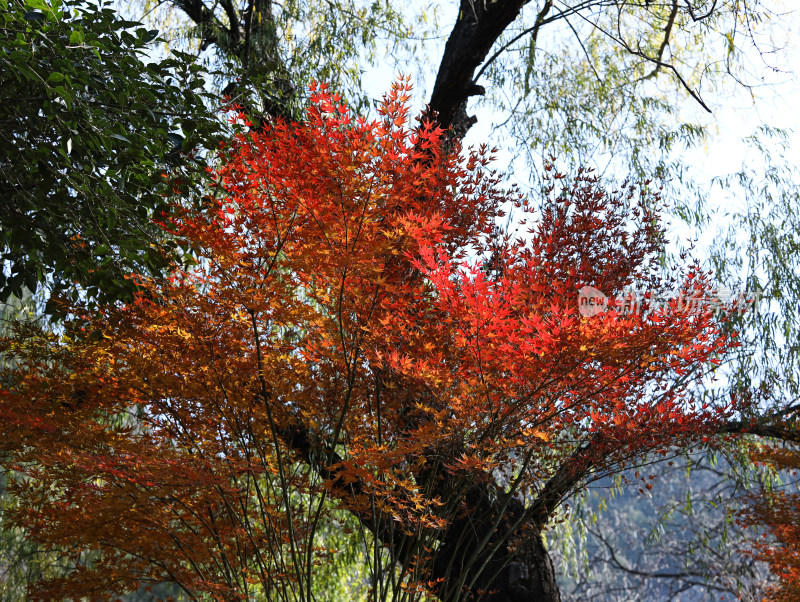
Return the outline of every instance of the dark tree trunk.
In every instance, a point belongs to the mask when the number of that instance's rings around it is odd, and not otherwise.
[[[541,525],[523,504],[492,483],[472,486],[464,495],[456,516],[439,539],[440,544],[431,566],[430,579],[440,581],[435,593],[444,602],[479,601],[492,602],[559,602],[560,595],[552,562],[541,538]],[[446,488],[455,490],[458,486],[439,475],[440,483]]]
[[[441,579],[438,595],[443,602],[478,600],[486,602],[560,602],[560,594],[552,562],[542,540],[540,522],[515,499],[503,501],[504,496],[491,486],[472,488],[465,498],[465,511],[451,524],[443,537],[432,568],[432,579]],[[484,94],[484,90],[474,79],[476,71],[486,59],[490,50],[502,33],[519,15],[522,8],[531,0],[500,0],[493,2],[461,0],[459,16],[447,41],[428,108],[432,117],[455,138],[462,138],[477,119],[467,113],[467,104],[470,97]],[[538,14],[535,35],[553,3],[547,0]],[[550,507],[537,509],[545,522]]]

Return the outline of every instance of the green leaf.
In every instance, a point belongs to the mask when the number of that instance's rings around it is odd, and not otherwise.
[[[0,89],[5,99],[28,99],[24,102],[0,102],[0,163],[2,175],[14,174],[14,186],[8,203],[20,211],[0,213],[0,256],[15,259],[8,264],[0,296],[50,276],[61,282],[75,282],[89,298],[93,294],[87,287],[105,283],[100,293],[111,297],[130,291],[132,284],[123,274],[152,271],[151,243],[162,244],[168,235],[148,222],[148,216],[173,193],[163,178],[165,149],[176,148],[169,165],[182,170],[189,162],[180,153],[179,141],[166,142],[166,133],[188,127],[177,115],[191,115],[198,126],[192,136],[192,143],[208,150],[218,146],[207,136],[221,127],[215,113],[207,108],[204,91],[197,76],[204,68],[190,56],[158,60],[147,66],[140,58],[146,42],[156,39],[159,32],[142,28],[140,23],[123,21],[111,7],[75,0],[0,0]],[[200,169],[186,181],[190,189],[201,186],[207,175]],[[8,278],[25,273],[12,282]],[[84,243],[78,249],[74,240]]]

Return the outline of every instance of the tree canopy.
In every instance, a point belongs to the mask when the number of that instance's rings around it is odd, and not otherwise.
[[[762,487],[758,493],[751,496],[751,504],[741,512],[741,519],[744,523],[766,526],[766,532],[756,546],[756,557],[769,563],[770,568],[778,578],[778,583],[769,588],[767,594],[776,601],[787,601],[796,599],[800,593],[800,528],[797,523],[800,516],[800,494],[790,489]],[[796,477],[800,461],[796,448],[772,445],[760,450],[754,455],[754,460],[768,463],[788,471]]]
[[[142,281],[143,291],[131,305],[80,315],[61,337],[23,334],[4,348],[17,367],[6,376],[14,388],[2,393],[3,452],[15,470],[33,478],[13,485],[23,502],[19,519],[36,528],[36,538],[98,557],[63,580],[39,585],[39,596],[86,596],[98,589],[125,591],[140,580],[175,580],[191,595],[312,599],[315,566],[330,552],[320,548],[316,527],[332,507],[350,511],[375,540],[374,587],[411,600],[430,593],[443,600],[458,600],[497,589],[556,599],[557,591],[539,534],[562,502],[588,475],[617,470],[637,455],[697,440],[723,428],[735,407],[697,405],[688,391],[732,343],[717,329],[711,309],[644,301],[638,311],[614,310],[583,316],[575,292],[590,284],[621,298],[634,281],[659,291],[670,283],[653,268],[661,239],[653,193],[632,186],[607,194],[591,174],[583,174],[566,183],[554,172],[552,206],[538,219],[526,200],[501,191],[487,167],[486,150],[465,157],[441,144],[444,132],[427,121],[408,131],[407,87],[399,83],[383,103],[378,121],[356,120],[326,91],[317,92],[304,124],[280,123],[237,138],[224,153],[213,206],[178,212],[164,225],[195,251],[198,265],[186,271],[175,265],[169,282]],[[508,201],[531,218],[531,238],[497,238],[494,224]],[[674,280],[687,296],[709,293],[705,274],[691,266]],[[516,564],[538,571],[523,578],[513,572]]]
[[[797,444],[792,364],[776,361],[781,337],[796,339],[790,299],[775,312],[716,320],[703,304],[688,313],[675,302],[658,311],[653,296],[673,286],[677,297],[717,301],[707,271],[672,268],[657,220],[687,174],[677,150],[705,139],[707,123],[700,118],[731,85],[750,86],[745,46],[767,57],[763,38],[777,12],[764,2],[459,1],[417,127],[408,126],[407,85],[395,88],[376,118],[361,78],[364,67],[390,61],[376,54],[385,45],[401,61],[442,35],[411,8],[387,2],[177,1],[167,5],[188,21],[186,53],[156,60],[158,33],[90,3],[5,2],[3,137],[0,185],[9,191],[4,223],[3,296],[48,283],[64,321],[50,334],[25,326],[4,343],[4,466],[14,471],[15,523],[37,532],[44,546],[68,551],[73,573],[38,585],[39,596],[111,595],[164,580],[220,598],[254,593],[300,599],[322,596],[315,566],[334,557],[327,545],[341,523],[359,534],[369,596],[556,600],[560,597],[543,533],[554,521],[569,520],[563,501],[588,482],[660,453],[776,438]],[[757,241],[741,252],[735,229],[715,258],[718,277],[748,263],[755,283],[764,276],[795,286],[792,242],[778,233],[765,208],[741,217]],[[507,189],[486,170],[487,150],[461,156],[461,142],[487,108],[504,121],[491,136],[523,159],[525,195]],[[219,154],[208,152],[221,126],[206,105],[238,106],[234,121],[248,129]],[[792,215],[790,175],[770,172],[766,190],[780,189],[776,215]],[[325,81],[351,101],[349,109],[316,87],[310,114],[304,110],[311,81]],[[584,167],[636,175],[643,184],[612,185]],[[733,367],[716,391],[703,376],[731,356]],[[128,301],[89,309],[79,301],[87,295]],[[705,207],[690,202],[679,208],[707,225]],[[758,371],[749,354],[754,343],[763,343]],[[743,331],[741,353],[731,353],[736,330]]]
[[[41,283],[72,292],[76,284],[91,295],[130,296],[130,282],[123,277],[135,272],[156,273],[168,264],[170,252],[151,220],[165,205],[166,188],[161,173],[170,167],[191,166],[182,151],[198,150],[220,128],[212,108],[207,109],[202,69],[187,55],[149,62],[146,55],[159,33],[120,19],[112,8],[83,3],[2,1],[0,19],[0,190],[3,268],[0,272],[0,299],[22,295],[25,288],[33,292]]]

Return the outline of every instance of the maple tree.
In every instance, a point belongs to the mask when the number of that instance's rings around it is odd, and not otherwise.
[[[121,278],[130,265],[160,270],[173,247],[148,221],[163,205],[163,187],[153,187],[163,158],[173,165],[197,160],[179,153],[199,143],[214,148],[202,131],[217,128],[180,77],[181,87],[168,83],[169,63],[195,75],[206,100],[211,89],[233,95],[257,124],[279,116],[296,118],[309,79],[322,79],[347,92],[357,113],[372,105],[360,79],[366,64],[386,70],[392,60],[379,51],[384,39],[393,48],[411,43],[393,60],[403,67],[441,38],[438,19],[406,21],[407,4],[334,0],[324,3],[266,0],[166,2],[196,25],[189,32],[168,20],[137,31],[106,9],[79,2],[19,0],[6,21],[18,35],[9,73],[25,102],[6,102],[19,125],[34,125],[46,144],[8,145],[6,178],[15,181],[37,172],[23,189],[41,201],[63,196],[56,212],[40,211],[42,203],[27,203],[29,211],[10,212],[10,223],[35,222],[36,227],[6,227],[11,251],[8,291],[51,281],[76,298],[84,294],[114,295],[127,294],[132,281]],[[458,138],[471,128],[476,97],[509,116],[498,142],[513,140],[511,152],[532,153],[528,165],[538,190],[541,156],[557,153],[561,165],[603,165],[607,159],[622,170],[686,182],[674,145],[696,146],[708,133],[702,121],[688,123],[680,101],[669,91],[682,90],[706,108],[720,104],[713,94],[731,74],[739,81],[763,82],[744,69],[748,41],[764,50],[759,34],[777,34],[769,3],[683,3],[499,0],[486,3],[459,0],[431,94],[429,115]],[[769,286],[746,284],[749,291],[773,289],[785,312],[783,323],[764,312],[765,319],[726,327],[751,332],[768,355],[753,353],[751,344],[741,346],[739,374],[721,394],[748,394],[762,374],[781,401],[720,428],[730,433],[748,431],[798,440],[783,424],[793,403],[792,354],[775,353],[773,343],[791,338],[794,309],[787,287],[792,288],[792,246],[784,228],[767,227],[756,237],[766,242],[767,255],[755,249],[756,263],[764,257]],[[514,599],[549,579],[547,553],[532,537],[529,552],[502,545],[482,573],[503,572],[491,586]],[[108,60],[153,46],[154,26],[184,41],[194,36],[199,48],[218,53],[211,62],[221,68],[207,85],[198,79],[204,70],[190,57],[152,63]],[[522,497],[505,502],[492,487],[471,488],[468,506],[519,520],[538,530],[545,521],[521,513],[529,501]],[[307,465],[322,444],[309,439],[301,422],[297,435],[286,441]],[[147,97],[142,115],[123,111],[125,119],[107,119],[117,105],[128,107],[143,91],[158,99],[159,111]],[[759,189],[753,198],[766,206],[744,212],[747,228],[754,216],[775,216],[773,194]],[[115,86],[96,86],[93,66],[98,49],[105,63],[100,80],[114,73]],[[31,59],[43,104],[27,103]],[[482,270],[496,279],[504,262],[488,253]],[[574,478],[553,479],[554,500],[575,486]],[[566,475],[575,465],[556,459],[542,474]],[[457,564],[484,545],[473,540],[461,542],[469,554],[451,554]],[[794,199],[790,176],[783,174],[789,218]],[[399,386],[390,370],[381,373],[387,389]],[[441,474],[414,469],[414,483]],[[21,127],[10,137],[30,140],[31,128]],[[411,423],[422,421],[414,407],[401,415]],[[485,473],[500,488],[508,484],[488,468]],[[446,479],[432,489],[434,497],[454,483]],[[719,281],[731,284],[738,274],[718,275]],[[329,531],[317,543],[334,547]],[[446,558],[456,545],[452,540],[439,555]],[[625,524],[625,511],[617,506],[615,519]],[[0,491],[0,505],[17,502]],[[452,534],[469,523],[453,520]],[[16,528],[14,537],[24,541],[26,530]],[[446,567],[434,566],[432,577],[438,578]],[[771,182],[776,182],[773,160],[769,160]],[[291,337],[302,336],[303,328],[291,328]],[[468,568],[468,578],[487,581]],[[50,557],[60,556],[58,546],[51,545]],[[692,556],[677,553],[688,567]],[[730,240],[741,241],[739,225]],[[445,538],[431,537],[436,549]],[[174,134],[178,124],[186,138]],[[683,193],[669,197],[695,198]]]
[[[11,518],[46,546],[67,550],[76,567],[67,577],[36,583],[30,594],[37,599],[115,596],[149,582],[176,581],[190,597],[314,600],[316,568],[333,554],[320,534],[346,513],[363,532],[369,599],[560,599],[541,534],[567,497],[589,479],[615,471],[639,455],[697,441],[721,429],[735,409],[731,404],[710,406],[694,402],[691,388],[731,345],[708,308],[642,301],[636,312],[619,307],[591,316],[580,315],[577,294],[588,285],[621,300],[631,285],[655,292],[676,285],[687,297],[711,293],[706,275],[693,266],[662,277],[656,260],[663,241],[657,192],[627,184],[609,194],[588,171],[569,180],[550,167],[551,185],[539,210],[515,191],[504,190],[490,166],[490,149],[464,152],[430,120],[409,127],[408,84],[401,80],[384,99],[378,121],[357,120],[325,87],[315,88],[305,122],[273,124],[238,136],[221,151],[216,191],[197,208],[176,207],[161,225],[194,250],[193,266],[176,265],[168,282],[139,277],[136,301],[88,311],[72,305],[62,331],[52,334],[24,325],[1,345],[8,363],[0,396],[0,458],[18,476],[10,486],[20,502]],[[511,206],[528,233],[517,238],[498,230],[497,222]]]

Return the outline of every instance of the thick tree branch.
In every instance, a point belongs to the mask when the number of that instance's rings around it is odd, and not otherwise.
[[[545,24],[547,15],[553,5],[553,0],[547,0],[537,15],[536,21],[533,26],[525,29],[499,48],[489,59],[484,62],[482,67],[475,76],[475,80],[479,79],[492,63],[504,52],[516,42],[527,35],[531,35],[532,39],[531,46],[535,47],[538,36],[541,26]],[[546,22],[551,22],[551,19]]]
[[[539,526],[543,527],[554,511],[567,496],[573,492],[578,484],[585,479],[588,473],[595,465],[594,457],[597,453],[597,447],[601,445],[601,436],[598,434],[574,451],[570,458],[564,462],[556,472],[546,483],[535,500],[528,509],[528,513]]]
[[[491,48],[503,32],[519,15],[521,10],[530,0],[500,0],[496,2],[461,0],[458,18],[446,44],[429,104],[429,109],[443,128],[452,127],[455,137],[463,137],[469,128],[476,122],[476,117],[466,115],[466,104],[469,97],[482,94],[486,91],[474,81],[475,71],[485,59]]]
[[[720,434],[748,434],[762,437],[779,439],[785,441],[800,444],[800,431],[785,424],[777,423],[751,423],[739,421],[728,422],[720,431]]]
[[[205,49],[212,44],[220,44],[220,40],[232,39],[232,32],[223,26],[216,17],[213,11],[207,8],[203,0],[175,0],[175,5],[183,11],[198,27],[201,33],[201,48]],[[227,35],[218,35],[223,32]],[[226,47],[226,51],[232,50]]]
[[[242,43],[242,36],[239,21],[240,17],[233,3],[233,0],[222,0],[222,5],[228,19],[229,25],[229,30],[231,42],[231,46],[236,47]]]

